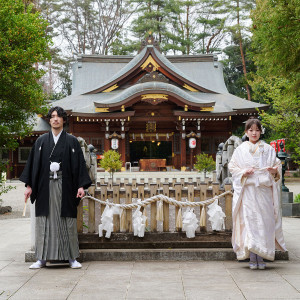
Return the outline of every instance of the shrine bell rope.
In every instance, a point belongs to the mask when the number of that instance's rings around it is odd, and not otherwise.
[[[104,201],[88,195],[85,196],[81,199],[90,199],[100,203],[106,206],[101,216],[101,222],[99,226],[99,236],[103,237],[103,231],[106,231],[105,237],[110,238],[113,228],[113,214],[120,214],[120,229],[121,231],[125,229],[125,209],[136,209],[132,216],[133,220],[133,231],[135,236],[143,237],[147,223],[146,209],[144,209],[143,213],[140,211],[141,207],[145,207],[150,204],[159,201],[156,219],[158,221],[163,221],[163,202],[173,205],[179,208],[176,220],[176,228],[181,228],[185,231],[188,238],[194,238],[196,229],[199,227],[198,221],[194,212],[194,207],[202,206],[200,218],[200,226],[206,226],[205,206],[209,207],[207,213],[209,216],[213,230],[220,230],[225,229],[224,219],[226,215],[223,213],[222,209],[218,204],[218,199],[228,195],[232,195],[232,191],[227,191],[221,194],[205,200],[196,202],[184,201],[178,201],[161,194],[153,196],[144,200],[138,199],[135,203],[125,204],[118,204],[107,201],[109,200]],[[187,209],[182,216],[182,207],[186,207]]]

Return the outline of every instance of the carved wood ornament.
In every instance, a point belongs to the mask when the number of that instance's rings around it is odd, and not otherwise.
[[[161,103],[164,102],[168,101],[168,95],[162,94],[146,94],[141,96],[141,101],[144,102],[149,103],[153,105],[156,105]]]

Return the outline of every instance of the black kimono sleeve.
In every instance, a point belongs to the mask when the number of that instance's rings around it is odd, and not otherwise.
[[[90,185],[91,187],[92,182],[88,173],[85,160],[79,143],[77,141],[78,153],[78,172],[79,170],[78,175],[77,182],[78,188],[82,187],[85,189],[87,189]]]
[[[35,149],[35,145],[37,144],[34,144],[31,150],[24,169],[20,177],[19,178],[20,181],[24,182],[26,187],[29,186],[32,188],[33,186],[32,177],[34,157]]]

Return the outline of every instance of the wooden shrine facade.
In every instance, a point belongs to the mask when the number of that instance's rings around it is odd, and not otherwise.
[[[193,168],[195,156],[201,152],[215,155],[219,143],[226,141],[233,131],[252,115],[257,115],[257,107],[264,110],[265,106],[242,99],[228,93],[223,78],[222,67],[214,55],[176,56],[166,56],[162,55],[155,41],[150,36],[143,44],[141,51],[135,57],[123,56],[103,56],[87,55],[79,57],[73,65],[73,88],[72,95],[54,102],[52,106],[61,106],[67,111],[69,118],[67,131],[75,136],[84,138],[88,144],[94,145],[100,158],[104,151],[108,150],[117,145],[125,167],[125,162],[141,167],[140,160],[154,159],[165,160],[165,168],[157,167],[161,169],[173,169],[184,170]],[[38,121],[32,136],[20,142],[19,150],[9,154],[10,166],[7,176],[9,178],[19,177],[24,167],[28,153],[37,137],[51,128],[41,116]],[[194,138],[196,142],[195,148],[189,148],[189,138]],[[112,144],[112,139],[118,139],[117,144]]]

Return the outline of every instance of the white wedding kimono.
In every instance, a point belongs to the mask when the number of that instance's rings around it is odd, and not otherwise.
[[[243,260],[249,257],[250,251],[268,260],[274,260],[275,254],[275,247],[282,251],[286,251],[282,230],[282,223],[280,211],[280,184],[281,164],[279,160],[276,156],[275,150],[269,145],[261,141],[254,144],[247,142],[243,142],[234,152],[231,160],[229,164],[229,169],[232,174],[234,193],[232,207],[232,218],[233,222],[232,243],[234,252],[237,254],[237,260]],[[278,171],[275,177],[267,171],[267,167],[274,167],[278,165]],[[251,167],[255,168],[254,174],[247,176],[243,176],[244,172]]]

